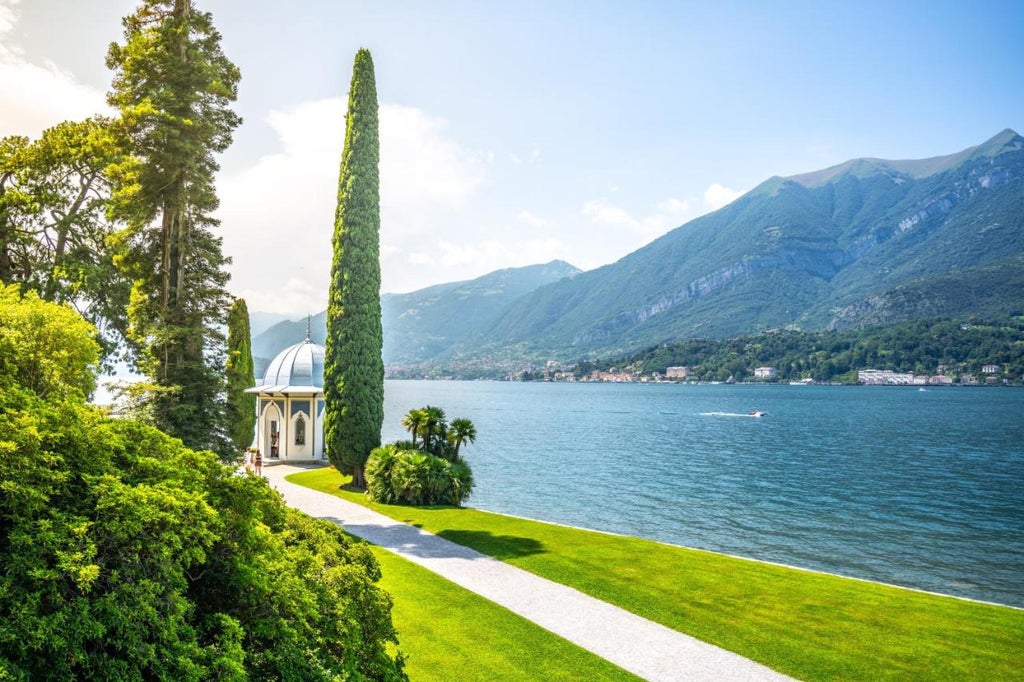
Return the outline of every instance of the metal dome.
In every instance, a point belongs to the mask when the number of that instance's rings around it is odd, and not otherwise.
[[[324,367],[325,347],[307,340],[287,348],[280,352],[269,365],[263,379],[262,385],[249,390],[258,390],[262,392],[321,392],[324,384]]]

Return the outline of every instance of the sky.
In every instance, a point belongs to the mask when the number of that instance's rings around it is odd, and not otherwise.
[[[586,271],[611,263],[676,227],[722,206],[769,178],[822,169],[856,157],[910,159],[949,154],[983,142],[1007,127],[1024,134],[1024,1],[736,1],[466,0],[194,0],[199,10],[211,12],[226,54],[243,73],[234,110],[243,117],[217,178],[224,253],[232,258],[230,292],[246,299],[250,311],[283,313],[297,319],[326,308],[335,204],[347,97],[355,52],[363,46],[373,54],[380,111],[382,292],[400,293],[439,283],[471,279],[498,269],[563,259]],[[131,0],[0,0],[0,134],[37,136],[50,125],[104,112],[112,75],[103,62],[110,42],[123,42],[120,19],[137,6]]]

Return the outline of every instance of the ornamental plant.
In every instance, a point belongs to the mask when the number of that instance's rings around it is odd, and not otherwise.
[[[407,442],[389,444],[374,450],[368,458],[365,471],[368,495],[372,501],[387,504],[428,505],[459,505],[470,495],[473,484],[472,471],[464,461],[453,461],[410,448]]]

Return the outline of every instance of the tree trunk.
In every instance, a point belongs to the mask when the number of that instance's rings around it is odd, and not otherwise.
[[[364,465],[360,464],[353,467],[353,479],[352,484],[353,486],[361,489],[365,489],[366,485],[364,469]]]
[[[11,219],[5,209],[0,209],[0,283],[10,283],[13,279],[13,265],[10,250],[14,235],[15,229],[11,224]],[[10,172],[6,172],[0,178],[0,199],[6,194],[7,184],[14,175]]]

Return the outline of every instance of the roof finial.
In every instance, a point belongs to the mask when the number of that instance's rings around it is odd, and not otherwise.
[[[306,342],[311,342],[311,315],[307,314],[307,319]]]

